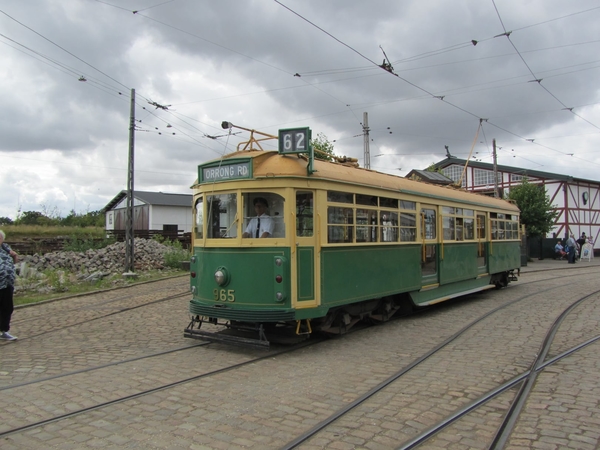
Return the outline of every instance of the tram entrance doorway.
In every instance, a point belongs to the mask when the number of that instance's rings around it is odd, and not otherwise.
[[[292,286],[293,292],[293,303],[296,308],[319,306],[319,300],[319,270],[317,234],[317,223],[315,213],[315,195],[313,191],[300,190],[295,192],[295,247],[292,251],[292,257],[293,261],[292,270],[294,274],[295,286]]]

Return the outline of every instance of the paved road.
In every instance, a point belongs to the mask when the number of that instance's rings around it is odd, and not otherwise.
[[[187,321],[187,295],[175,296],[186,291],[188,279],[182,278],[18,309],[14,317],[14,330],[20,341],[0,344],[0,433],[61,415],[62,419],[0,437],[1,450],[50,448],[71,449],[105,448],[182,449],[277,449],[326,418],[486,312],[520,298],[528,297],[480,323],[437,356],[408,374],[404,379],[299,447],[305,449],[392,449],[419,433],[453,410],[526,368],[539,347],[541,336],[570,300],[600,288],[600,259],[569,265],[564,261],[536,260],[522,268],[520,281],[503,290],[482,293],[432,308],[423,313],[349,335],[290,354],[271,357],[263,351],[231,348],[213,344],[204,346],[182,337]],[[540,376],[536,389],[509,444],[509,448],[559,449],[564,448],[595,449],[600,438],[600,355],[598,343],[559,363]],[[514,393],[507,393],[426,444],[424,448],[486,448]],[[557,336],[556,354],[573,339],[598,330],[600,302],[596,300],[577,312]],[[110,401],[195,376],[197,380],[116,403]],[[200,376],[236,364],[242,364],[262,356],[268,357],[233,370],[205,377]],[[104,403],[102,408],[68,417],[69,413]],[[568,279],[578,281],[568,287]]]

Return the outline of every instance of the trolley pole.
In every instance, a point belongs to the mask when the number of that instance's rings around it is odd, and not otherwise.
[[[370,157],[369,136],[368,117],[368,113],[364,111],[363,116],[363,125],[364,147],[364,168],[370,169]]]
[[[129,149],[128,168],[127,191],[127,213],[125,245],[126,249],[125,264],[125,273],[134,273],[134,228],[133,224],[134,218],[134,202],[133,198],[134,192],[134,144],[135,122],[135,89],[131,89],[130,123],[129,134]]]

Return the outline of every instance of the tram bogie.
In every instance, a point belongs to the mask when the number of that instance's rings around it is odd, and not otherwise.
[[[194,187],[194,216],[193,253],[190,264],[192,298],[189,309],[192,319],[184,335],[188,337],[268,347],[271,337],[289,333],[301,340],[317,332],[342,334],[359,321],[384,322],[393,316],[469,293],[506,285],[517,278],[514,273],[520,266],[520,247],[519,212],[515,205],[502,200],[349,166],[343,163],[314,160],[283,152],[249,150],[237,152],[199,166],[199,178]],[[221,325],[223,332],[204,331],[204,324]]]

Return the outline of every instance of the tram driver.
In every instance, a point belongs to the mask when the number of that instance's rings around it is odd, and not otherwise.
[[[256,216],[250,220],[242,236],[243,238],[247,238],[251,237],[256,238],[267,238],[272,236],[274,227],[273,219],[267,214],[268,204],[267,200],[262,197],[256,197],[253,201]]]

